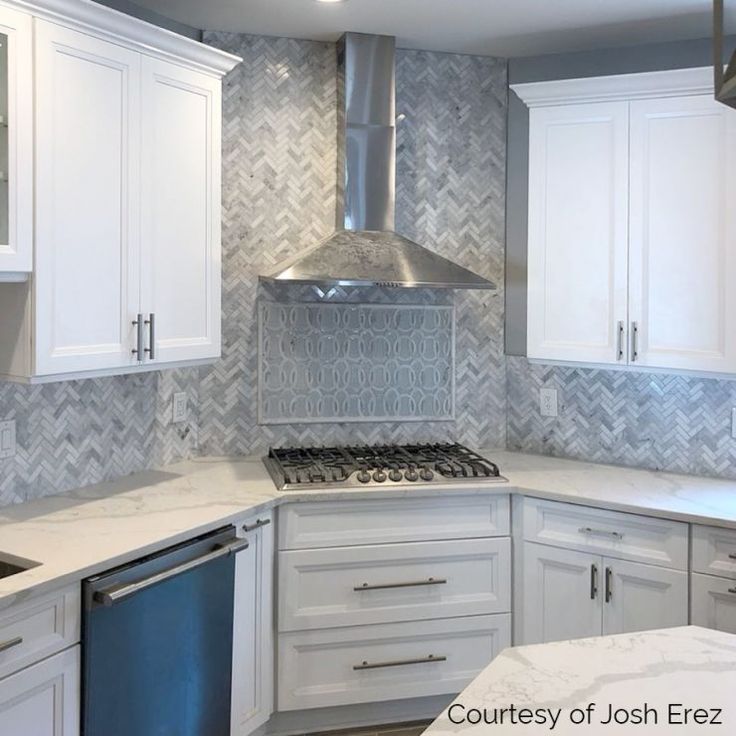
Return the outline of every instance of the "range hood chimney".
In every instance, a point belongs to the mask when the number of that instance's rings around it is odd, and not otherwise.
[[[394,232],[396,141],[395,114],[395,38],[347,32],[338,44],[338,194],[336,231],[326,239],[278,266],[273,272],[260,276],[261,281],[309,283],[323,287],[342,286],[373,286],[496,289],[492,282]]]

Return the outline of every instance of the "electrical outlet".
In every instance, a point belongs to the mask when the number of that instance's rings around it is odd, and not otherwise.
[[[173,423],[181,423],[187,421],[187,394],[184,392],[178,392],[173,395],[172,406],[172,419]]]
[[[540,391],[540,412],[543,417],[558,417],[558,393],[556,389],[552,388],[542,388]]]
[[[16,452],[16,425],[14,420],[0,421],[0,459],[6,459],[15,456]]]

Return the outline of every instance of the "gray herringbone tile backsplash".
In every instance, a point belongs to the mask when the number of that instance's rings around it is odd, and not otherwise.
[[[508,427],[507,444],[510,449],[595,461],[679,472],[736,478],[736,442],[731,437],[731,408],[736,405],[736,381],[666,375],[538,365],[529,363],[525,358],[507,357],[508,398]],[[559,414],[557,418],[542,418],[538,409],[540,387],[558,388]]]

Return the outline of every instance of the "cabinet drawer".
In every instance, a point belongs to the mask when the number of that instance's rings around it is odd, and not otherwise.
[[[510,538],[491,538],[349,547],[340,550],[326,549],[284,551],[279,554],[279,589],[290,594],[280,596],[279,631],[286,631],[499,613],[510,611]]]
[[[80,640],[80,593],[79,586],[75,585],[62,590],[42,595],[15,605],[0,612],[0,679],[5,676],[72,645]]]
[[[444,620],[389,624],[282,634],[279,638],[278,710],[282,711],[458,693],[504,648],[510,644],[510,613],[490,616],[477,616]]]
[[[291,504],[280,508],[279,549],[296,549],[349,546],[369,544],[508,536],[510,527],[509,495],[489,496],[485,495],[467,496],[448,495],[444,497],[335,502]]]
[[[80,736],[80,647],[76,646],[29,667],[13,675],[0,680],[0,733],[4,736]]]
[[[723,529],[698,525],[693,525],[692,530],[692,571],[733,579],[736,579],[736,530]]]
[[[730,633],[736,635],[736,587],[732,581],[707,575],[694,573],[691,577],[691,624]]]
[[[675,569],[687,570],[688,560],[688,524],[641,516],[525,497],[523,504],[523,534],[525,540],[555,546],[591,552],[615,558],[647,563]]]

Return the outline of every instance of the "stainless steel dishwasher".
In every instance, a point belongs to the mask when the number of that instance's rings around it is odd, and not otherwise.
[[[230,736],[230,720],[235,554],[248,546],[247,540],[235,538],[235,528],[230,526],[83,581],[83,736]]]

